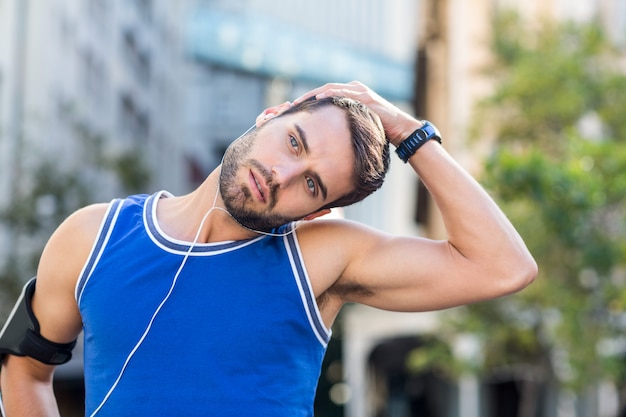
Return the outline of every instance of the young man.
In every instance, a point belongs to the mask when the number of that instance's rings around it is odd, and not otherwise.
[[[344,303],[355,302],[393,311],[422,311],[440,309],[502,296],[524,288],[535,278],[537,267],[519,235],[483,189],[443,150],[433,125],[416,120],[358,82],[325,85],[290,103],[266,109],[257,120],[257,129],[232,144],[222,163],[195,192],[178,198],[162,192],[88,207],[70,216],[52,236],[40,260],[32,309],[40,324],[40,336],[66,350],[82,329],[85,333],[86,416],[148,415],[223,416],[312,416],[316,384],[332,324]],[[309,220],[328,212],[329,207],[356,202],[379,187],[388,168],[386,137],[426,184],[442,214],[450,238],[443,242],[408,236],[391,236],[350,221],[321,219],[291,225],[290,220]],[[53,367],[28,356],[7,355],[2,368],[2,392],[8,417],[57,415],[51,386]]]

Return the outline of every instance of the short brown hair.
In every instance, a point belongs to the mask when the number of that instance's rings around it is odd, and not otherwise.
[[[389,145],[380,118],[366,106],[358,101],[344,97],[327,97],[320,99],[312,98],[291,107],[280,115],[285,115],[304,111],[311,112],[323,107],[333,105],[344,110],[347,118],[355,160],[353,175],[353,181],[354,187],[351,191],[321,208],[345,207],[360,201],[381,187],[389,167],[390,157]]]

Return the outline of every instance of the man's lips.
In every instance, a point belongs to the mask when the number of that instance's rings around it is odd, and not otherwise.
[[[257,199],[266,204],[266,196],[268,195],[269,191],[260,175],[255,175],[251,169],[249,176],[250,183],[250,187],[253,193]]]

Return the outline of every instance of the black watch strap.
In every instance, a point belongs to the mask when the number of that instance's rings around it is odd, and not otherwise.
[[[397,147],[396,152],[399,157],[406,163],[411,156],[423,145],[431,139],[437,140],[440,144],[442,142],[440,133],[436,127],[429,121],[423,120],[421,127],[417,129]]]

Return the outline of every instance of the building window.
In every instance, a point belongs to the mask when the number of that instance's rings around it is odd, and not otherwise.
[[[140,46],[135,32],[131,30],[125,30],[123,38],[123,58],[134,78],[141,86],[148,86],[150,82],[151,68],[150,56],[147,51],[143,50]]]
[[[140,18],[146,23],[150,23],[153,18],[153,4],[152,0],[134,0],[134,5]]]
[[[90,106],[95,110],[99,111],[104,105],[106,100],[107,88],[106,71],[104,63],[89,49],[84,49],[80,55],[81,75],[82,88],[85,93],[85,99]]]
[[[150,124],[148,115],[145,112],[141,111],[136,102],[130,94],[123,94],[120,98],[119,111],[119,127],[123,136],[131,142],[131,144],[137,147],[144,147],[147,143],[150,130]]]
[[[91,23],[96,27],[97,27],[104,32],[107,26],[110,19],[110,0],[87,0],[85,5],[87,10],[87,15]]]

